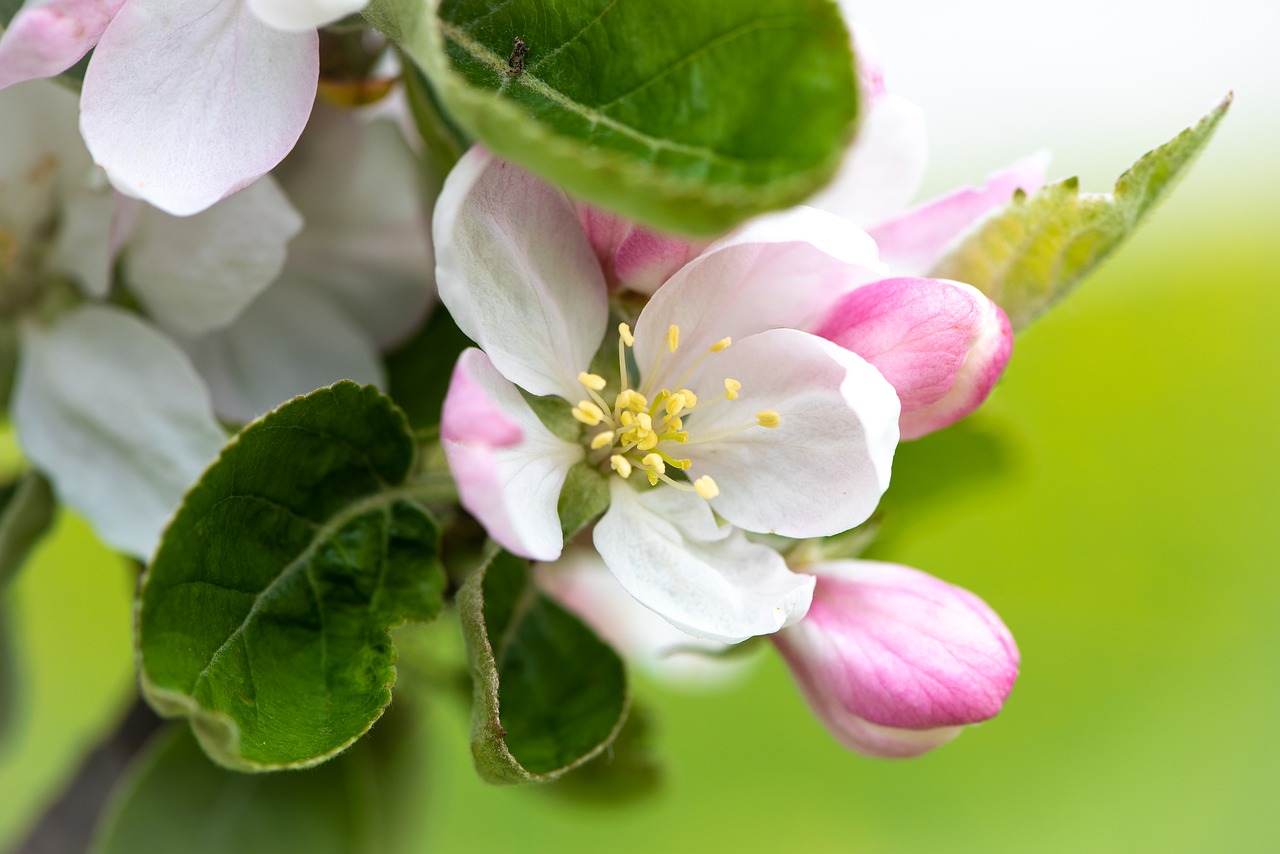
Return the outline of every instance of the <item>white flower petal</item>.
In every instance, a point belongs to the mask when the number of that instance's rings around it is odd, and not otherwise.
[[[319,100],[297,149],[274,173],[305,219],[305,228],[290,245],[287,273],[331,294],[383,349],[401,342],[416,329],[435,300],[434,269],[428,210],[424,210],[418,182],[413,180],[419,165],[397,125],[388,118],[362,122],[351,112],[328,108]]]
[[[928,157],[927,136],[923,110],[900,96],[884,93],[872,99],[860,130],[833,181],[807,203],[836,214],[866,228],[884,220],[905,208],[917,191],[923,178]]]
[[[317,28],[359,11],[366,5],[366,0],[247,0],[249,8],[263,21],[276,29],[288,31],[302,31]]]
[[[0,89],[31,79],[55,76],[70,68],[92,48],[124,0],[26,0],[0,36]]]
[[[875,243],[857,227],[827,212],[803,207],[758,219],[740,231],[712,245],[660,287],[640,315],[635,328],[637,364],[643,373],[665,347],[669,325],[680,327],[680,346],[675,356],[664,356],[662,376],[641,378],[661,388],[665,376],[677,376],[713,343],[727,336],[736,340],[770,328],[805,326],[839,296],[859,284],[882,277],[885,268],[879,263]]]
[[[184,494],[221,450],[226,438],[214,418],[207,388],[179,348],[168,339],[134,316],[113,308],[86,305],[65,316],[53,329],[26,328],[12,414],[19,440],[28,458],[51,478],[61,499],[91,522],[102,541],[144,560],[150,557],[166,524]]]
[[[699,637],[730,643],[776,631],[803,618],[812,597],[813,579],[790,571],[779,554],[765,546],[749,542],[741,532],[728,527],[718,527],[708,505],[695,495],[664,487],[637,490],[619,478],[612,479],[612,504],[594,530],[594,545],[626,592],[682,630]]]
[[[328,296],[285,278],[268,289],[243,312],[231,326],[185,344],[195,364],[210,386],[215,410],[224,420],[245,423],[296,396],[347,378],[360,383],[384,384],[380,355],[361,329]]]
[[[689,477],[712,476],[720,490],[711,507],[728,521],[749,531],[776,533],[790,537],[828,536],[850,529],[869,517],[888,485],[892,459],[898,438],[899,401],[892,386],[864,359],[828,341],[796,330],[778,329],[746,338],[708,360],[696,376],[694,390],[729,377],[742,383],[737,401],[720,400],[704,411],[693,412],[684,422],[691,439],[681,450],[692,462]],[[781,423],[773,429],[755,425],[757,411],[777,411]],[[700,410],[715,392],[701,392]],[[713,438],[708,433],[732,431]]]
[[[164,327],[182,335],[195,336],[229,325],[280,273],[286,260],[286,244],[302,227],[302,219],[269,175],[247,188],[192,217],[175,217],[153,208],[145,208],[138,216],[124,256],[126,282],[148,311]]]
[[[83,82],[81,127],[86,143],[117,189],[179,216],[195,213],[246,186],[275,166],[294,146],[311,111],[318,73],[318,38],[315,32],[285,34],[265,25],[239,0],[129,0],[102,35]]]
[[[607,289],[599,263],[581,227],[575,209],[562,192],[510,164],[490,157],[483,149],[472,148],[449,174],[435,210],[434,228],[439,296],[463,331],[483,349],[503,376],[535,395],[556,394],[574,402],[583,394],[576,375],[587,368],[601,341],[607,320]]]
[[[557,505],[569,468],[583,458],[583,446],[559,439],[543,425],[521,395],[519,389],[503,376],[482,351],[468,348],[458,359],[441,416],[441,438],[464,508],[478,519],[495,541],[513,553],[538,560],[555,560],[561,554],[563,539]]]
[[[88,172],[78,187],[68,187],[63,198],[58,233],[49,262],[53,269],[73,276],[87,296],[100,299],[105,298],[110,289],[113,254],[110,245],[113,222],[114,194],[101,178],[101,172],[96,170],[101,186],[95,186]]]

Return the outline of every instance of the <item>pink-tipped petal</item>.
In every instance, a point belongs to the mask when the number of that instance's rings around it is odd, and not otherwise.
[[[0,38],[0,89],[27,80],[57,75],[75,65],[96,43],[125,0],[29,0],[18,11]]]
[[[880,223],[870,230],[880,249],[881,256],[898,275],[925,275],[946,250],[988,212],[1008,202],[1017,190],[1031,193],[1043,186],[1049,159],[1048,152],[1040,152],[989,176],[980,188],[963,188],[924,203],[890,220]]]
[[[280,162],[296,143],[312,108],[318,75],[318,38],[315,32],[283,33],[265,25],[241,2],[218,0],[129,0],[103,34],[85,77],[81,105],[81,130],[94,159],[105,168],[113,185],[124,194],[143,199],[170,214],[181,216],[197,213],[249,184]]]
[[[809,566],[818,581],[807,617],[774,639],[814,711],[840,741],[855,751],[875,756],[900,757],[918,755],[955,736],[957,727],[981,722],[999,713],[1018,674],[1019,654],[1010,632],[990,607],[971,593],[908,567],[869,561],[842,561]]]
[[[483,349],[503,376],[537,396],[554,394],[575,402],[583,392],[576,376],[588,367],[603,337],[608,319],[607,289],[600,267],[578,221],[577,213],[563,192],[519,168],[491,156],[477,146],[465,154],[446,179],[433,216],[439,296],[463,332]]]
[[[611,288],[625,289],[648,295],[652,294],[678,270],[702,252],[712,241],[665,234],[648,229],[608,212],[585,205],[578,205],[578,216],[595,252]]]
[[[1014,338],[1007,316],[996,304],[971,286],[946,280],[897,278],[879,281],[854,290],[835,303],[814,329],[814,333],[856,353],[876,367],[895,389],[902,404],[900,427],[902,440],[915,439],[949,425],[973,412],[986,398],[1008,362]]]
[[[494,540],[513,553],[538,560],[558,559],[564,544],[556,505],[569,468],[583,457],[582,446],[559,439],[543,425],[512,383],[504,378],[481,350],[467,349],[457,361],[441,416],[441,440],[464,508],[477,518]]]

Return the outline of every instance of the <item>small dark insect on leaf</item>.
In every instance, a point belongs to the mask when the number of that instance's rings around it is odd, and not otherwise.
[[[525,59],[529,49],[527,44],[519,37],[515,37],[513,48],[509,58],[509,75],[516,76],[522,73],[525,67]]]

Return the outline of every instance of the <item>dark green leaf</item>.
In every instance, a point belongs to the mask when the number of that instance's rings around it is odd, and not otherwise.
[[[186,854],[246,854],[297,851],[312,854],[380,854],[421,851],[412,832],[422,805],[427,766],[421,731],[412,706],[400,703],[361,744],[320,768],[269,775],[248,775],[226,770],[208,761],[187,727],[173,727],[158,736],[116,792],[111,809],[99,829],[94,849],[99,854],[138,854],[142,852],[182,852]]]
[[[471,575],[458,597],[473,678],[472,750],[480,776],[492,783],[546,782],[598,755],[615,738],[626,717],[629,701],[623,664],[617,654],[580,621],[540,593],[534,585],[527,562],[502,552]]]
[[[437,559],[438,527],[404,483],[414,461],[414,442],[403,413],[375,389],[342,382],[286,404],[243,429],[189,494],[164,536],[154,562],[142,580],[138,622],[142,685],[148,701],[163,715],[188,715],[203,747],[216,762],[245,771],[312,765],[337,753],[365,733],[390,701],[396,655],[387,630],[406,620],[434,619],[441,606],[444,577]]]
[[[15,481],[0,488],[0,589],[14,577],[25,561],[34,545],[44,536],[52,522],[56,503],[49,483],[36,471],[27,471]]]
[[[762,211],[796,204],[832,177],[851,135],[858,105],[849,39],[836,5],[830,0],[514,0],[443,0],[436,16],[423,0],[375,0],[364,13],[424,69],[445,107],[466,131],[498,154],[564,186],[570,193],[664,230],[716,234]],[[528,48],[521,61],[516,39]]]
[[[387,357],[388,387],[391,396],[405,413],[414,427],[418,429],[434,427],[440,423],[441,409],[458,355],[472,342],[460,331],[444,307],[437,307],[427,324],[411,339]]]
[[[25,0],[0,0],[0,26],[7,27]]]
[[[566,541],[607,509],[610,500],[608,481],[597,467],[592,466],[584,461],[571,467],[558,500],[558,514],[561,521],[562,531]]]
[[[1196,125],[1139,159],[1118,181],[1112,194],[1080,194],[1076,178],[1045,187],[1030,197],[1019,193],[1003,211],[989,219],[938,263],[930,275],[971,283],[1004,308],[1016,330],[1026,325],[1074,287],[1139,225],[1148,212],[1168,193],[1209,140],[1233,100],[1230,95]]]

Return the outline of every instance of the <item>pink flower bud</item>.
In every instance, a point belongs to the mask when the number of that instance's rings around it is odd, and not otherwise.
[[[902,404],[900,427],[902,440],[915,439],[949,425],[973,412],[987,396],[1009,360],[1014,335],[1006,315],[996,304],[970,285],[945,280],[898,277],[870,283],[846,294],[817,322],[812,332],[857,353],[877,368],[893,386]]]
[[[650,230],[610,213],[584,205],[578,205],[579,219],[600,262],[610,288],[622,288],[650,295],[678,270],[704,250],[712,241],[664,234]]]
[[[841,561],[814,565],[806,570],[817,577],[812,606],[803,621],[772,636],[814,712],[843,745],[865,755],[888,758],[915,757],[954,738],[963,726],[984,721],[1000,711],[1018,674],[1019,656],[1014,640],[997,615],[975,595],[908,567],[871,561]]]

